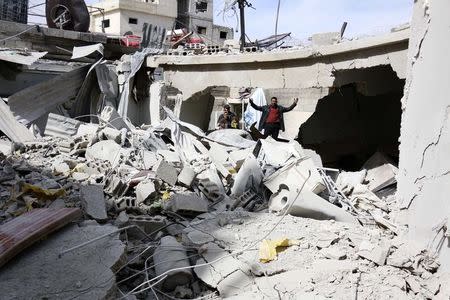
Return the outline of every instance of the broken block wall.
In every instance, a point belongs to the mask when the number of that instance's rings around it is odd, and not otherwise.
[[[409,53],[408,71],[403,102],[403,110],[400,143],[400,160],[398,180],[398,200],[403,209],[408,209],[409,236],[412,242],[416,242],[425,247],[430,244],[429,251],[439,253],[443,271],[450,271],[450,248],[449,239],[444,236],[445,232],[440,225],[445,225],[450,217],[450,65],[450,1],[431,1],[417,0],[415,4],[412,25]]]

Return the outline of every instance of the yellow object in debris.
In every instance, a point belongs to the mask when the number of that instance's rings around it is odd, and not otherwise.
[[[259,258],[261,262],[266,263],[276,259],[277,258],[277,254],[283,250],[285,250],[282,248],[288,247],[294,245],[299,245],[299,241],[297,240],[284,239],[280,239],[278,240],[263,240],[260,247],[259,252]]]
[[[61,188],[62,189],[44,189],[38,186],[25,183],[22,185],[21,192],[24,194],[30,193],[31,194],[39,199],[43,199],[41,198],[53,200],[59,197],[65,196],[66,194],[65,190]]]
[[[166,190],[166,192],[165,190],[162,196],[162,200],[166,201],[170,199],[170,192]]]

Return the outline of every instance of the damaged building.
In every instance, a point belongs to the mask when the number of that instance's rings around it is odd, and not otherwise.
[[[335,33],[316,34],[310,45],[283,49],[245,49],[243,54],[234,44],[197,49],[191,43],[179,44],[160,30],[138,49],[122,43],[120,38],[101,33],[86,33],[0,21],[0,287],[2,299],[398,299],[450,299],[449,203],[447,199],[450,89],[446,83],[450,77],[448,3],[417,0],[410,26],[397,27],[387,34],[348,40]],[[275,95],[286,108],[298,97],[298,105],[285,115],[284,143],[258,132],[259,115],[249,104],[250,99],[263,106]],[[213,21],[197,15],[210,14],[211,1],[178,1],[177,13],[170,16],[201,27],[201,21]],[[235,128],[218,129],[218,121],[226,103],[237,117]],[[141,5],[161,5],[160,1],[152,1]]]

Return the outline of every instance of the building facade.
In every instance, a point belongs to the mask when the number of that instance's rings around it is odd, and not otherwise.
[[[104,0],[89,7],[91,18],[90,32],[103,32],[116,35],[133,35],[142,36],[143,23],[146,23],[165,28],[170,30],[175,25],[175,21],[177,17],[177,0],[150,0],[146,1],[132,0]]]
[[[178,7],[177,28],[186,28],[204,40],[205,44],[218,45],[223,45],[225,40],[234,38],[233,29],[226,27],[213,24],[214,10],[213,0],[178,0]]]
[[[224,41],[228,39],[233,39],[233,29],[213,24],[213,0],[149,0],[145,1],[141,0],[103,0],[88,7],[91,15],[91,19],[90,32],[104,32],[108,34],[121,35],[132,35],[142,36],[143,23],[146,23],[165,28],[168,30],[175,28],[185,28],[189,31],[193,31],[195,36],[200,38],[208,45],[223,45]]]

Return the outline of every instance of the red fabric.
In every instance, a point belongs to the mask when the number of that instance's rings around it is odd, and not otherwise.
[[[278,108],[276,108],[270,107],[269,114],[266,120],[266,123],[280,123],[279,112]]]

